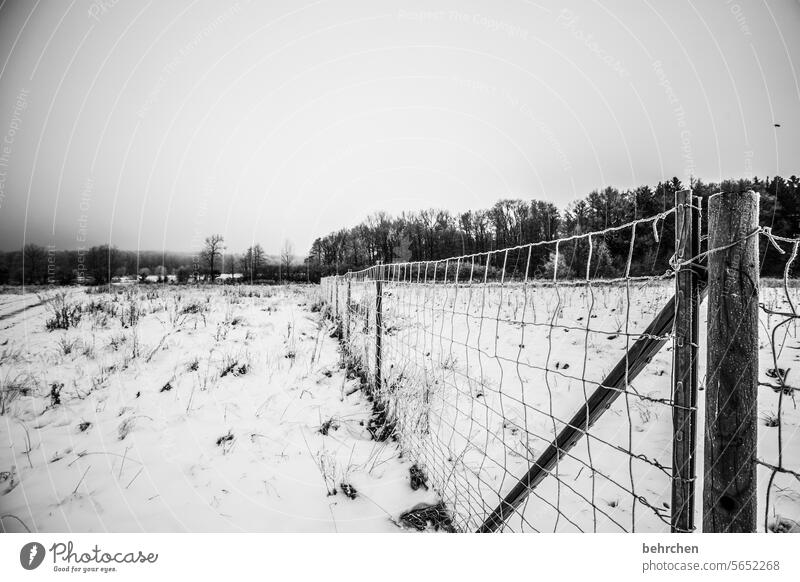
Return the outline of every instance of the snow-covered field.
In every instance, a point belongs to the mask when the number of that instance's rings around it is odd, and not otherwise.
[[[671,281],[642,283],[557,286],[384,284],[384,318],[383,357],[384,395],[397,419],[401,441],[420,463],[451,509],[458,529],[474,531],[574,415],[673,294]],[[671,497],[672,431],[671,387],[672,347],[671,339],[573,450],[540,485],[506,526],[514,531],[669,531]],[[759,393],[759,459],[777,465],[778,431],[776,420],[779,394],[766,384],[776,385],[769,332],[781,319],[761,311],[760,367],[764,384]],[[351,283],[350,350],[356,359],[373,368],[374,281]],[[773,483],[767,525],[772,529],[797,530],[800,519],[800,483],[793,475],[779,474]],[[791,394],[782,398],[783,465],[796,471],[800,465],[800,417]],[[796,321],[776,335],[778,367],[791,372],[800,357]],[[760,301],[775,310],[790,311],[782,287],[764,286]],[[758,466],[760,530],[764,530],[768,469]],[[700,376],[702,391],[705,368],[705,303],[702,311]],[[703,433],[698,434],[698,472],[702,473]],[[339,305],[346,305],[344,284],[339,293]],[[704,417],[701,403],[698,422],[702,432]],[[792,288],[792,299],[798,305],[798,289]],[[696,523],[702,523],[698,502]],[[789,373],[787,383],[794,385],[793,374]]]
[[[210,287],[204,288],[136,286],[97,294],[74,288],[45,290],[41,294],[0,294],[0,378],[2,415],[0,419],[0,511],[4,531],[279,531],[404,531],[399,515],[419,504],[437,503],[435,491],[410,487],[410,462],[402,457],[396,443],[374,441],[367,428],[373,410],[357,380],[346,378],[329,324],[311,307],[317,293],[302,287]],[[68,329],[46,329],[55,308],[62,308]]]
[[[624,353],[673,293],[668,282],[643,286],[594,286],[528,287],[386,285],[384,301],[383,377],[400,441],[374,439],[373,406],[355,376],[345,371],[331,322],[321,314],[317,287],[130,287],[97,293],[75,288],[0,295],[0,516],[7,531],[410,531],[403,512],[446,500],[458,530],[475,529]],[[667,344],[578,446],[536,490],[508,526],[514,531],[664,531],[669,516],[671,447],[671,343]],[[777,463],[776,393],[769,331],[780,319],[762,312],[759,458]],[[349,333],[350,352],[374,374],[374,283],[352,286]],[[773,482],[767,526],[792,531],[800,519],[800,482],[784,473]],[[791,395],[783,397],[783,463],[796,471],[800,462],[800,417]],[[778,362],[791,386],[800,343],[794,323],[780,329]],[[773,309],[786,309],[783,289],[764,287],[761,302]],[[764,523],[768,469],[758,468],[761,529]],[[416,462],[438,491],[418,486]],[[66,328],[47,329],[57,309]]]

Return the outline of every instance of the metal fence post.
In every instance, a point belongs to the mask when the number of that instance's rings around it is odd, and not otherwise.
[[[694,531],[697,419],[699,321],[700,287],[694,265],[682,265],[676,274],[673,393],[673,433],[671,523],[671,532],[689,532]],[[691,190],[683,190],[676,193],[675,236],[675,254],[678,262],[692,259],[699,254],[700,224],[699,199],[691,195]]]
[[[709,199],[709,233],[708,250],[709,300],[707,324],[707,368],[703,530],[707,532],[755,532],[757,523],[756,468],[758,366],[758,315],[759,281],[758,248],[759,196],[752,191],[745,193],[718,193]]]
[[[377,274],[376,281],[376,312],[375,317],[376,325],[375,348],[375,391],[380,390],[382,383],[381,363],[382,359],[382,336],[383,318],[382,309],[383,287],[383,264],[376,267]]]

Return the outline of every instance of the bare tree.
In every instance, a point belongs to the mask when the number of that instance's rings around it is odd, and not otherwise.
[[[253,247],[248,247],[242,256],[239,261],[241,270],[245,278],[253,280]]]
[[[39,282],[44,279],[44,271],[46,270],[47,254],[45,248],[35,244],[29,243],[23,248],[24,272],[24,282],[28,284]]]
[[[261,267],[264,262],[264,251],[260,244],[256,244],[256,245],[249,247],[245,252],[240,261],[241,268],[245,277],[249,278],[251,282],[257,278]]]
[[[241,258],[235,254],[231,254],[227,256],[223,256],[223,263],[227,265],[228,270],[227,272],[229,273],[231,282],[235,282],[235,276],[237,271],[237,267],[241,262]]]
[[[215,234],[205,239],[205,246],[202,255],[208,267],[212,281],[214,280],[216,272],[215,271],[216,259],[222,255],[222,252],[225,248],[223,235]]]
[[[112,275],[120,263],[120,254],[117,248],[106,244],[91,247],[86,254],[85,259],[85,264],[88,273],[95,284],[100,285],[106,284],[110,282]]]
[[[265,253],[263,249],[260,244],[256,244],[252,249],[252,270],[255,277],[257,278],[260,270],[265,261]]]
[[[283,273],[279,273],[279,278],[287,279],[287,281],[290,277],[293,258],[293,245],[287,238],[284,242],[280,252],[280,268]]]

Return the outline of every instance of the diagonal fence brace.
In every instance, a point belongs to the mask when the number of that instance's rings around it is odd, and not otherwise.
[[[558,461],[578,442],[619,396],[626,382],[632,381],[646,366],[655,355],[667,342],[666,336],[674,325],[677,299],[673,296],[630,349],[626,356],[622,358],[553,441],[483,523],[476,533],[490,533],[498,530],[528,496],[532,490],[536,488],[553,469]],[[697,269],[697,282],[701,303],[707,295],[707,278],[705,273]]]

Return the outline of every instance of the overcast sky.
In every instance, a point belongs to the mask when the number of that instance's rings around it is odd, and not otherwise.
[[[628,187],[675,176],[707,179],[800,173],[800,7],[796,1],[650,0],[641,2],[409,1],[224,2],[217,0],[0,0],[0,248],[8,250],[33,242],[71,248],[108,242],[126,249],[195,250],[201,238],[215,231],[225,235],[229,250],[238,252],[256,241],[273,254],[287,238],[302,255],[316,236],[359,222],[371,212],[441,207],[453,210],[487,207],[503,196],[551,200],[561,207],[604,185]]]

